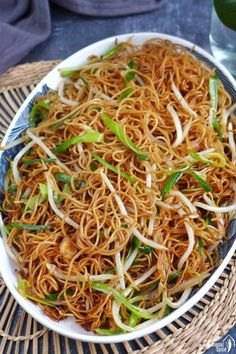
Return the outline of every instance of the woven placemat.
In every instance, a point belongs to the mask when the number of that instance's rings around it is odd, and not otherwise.
[[[139,354],[143,353],[148,354],[160,353],[167,354],[183,354],[202,353],[223,336],[236,323],[236,253],[218,280],[208,293],[188,312],[166,327],[148,336],[135,340],[118,344],[102,345],[84,343],[66,338],[48,330],[38,323],[24,311],[20,307],[12,297],[1,278],[0,279],[0,354],[36,354],[40,353],[69,354],[119,354],[126,353]],[[58,61],[54,60],[21,65],[13,68],[0,77],[0,139],[21,104],[37,83]]]

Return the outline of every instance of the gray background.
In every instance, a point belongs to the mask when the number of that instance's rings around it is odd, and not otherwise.
[[[40,60],[63,59],[78,50],[98,40],[111,36],[124,33],[148,31],[165,33],[175,35],[191,41],[204,48],[205,50],[210,51],[209,40],[210,19],[212,2],[211,0],[164,0],[162,7],[159,10],[144,14],[123,17],[111,18],[100,18],[96,17],[80,16],[55,6],[51,6],[52,26],[52,35],[47,41],[37,47],[25,57],[22,63],[31,62]],[[236,326],[228,332],[229,334],[236,339]],[[212,348],[205,353],[210,354],[215,354],[216,350]],[[236,354],[236,348],[230,351]]]

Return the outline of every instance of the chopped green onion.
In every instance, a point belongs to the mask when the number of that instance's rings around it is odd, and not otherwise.
[[[67,120],[72,120],[78,113],[79,115],[80,110],[81,109],[77,108],[76,109],[65,116],[59,119],[53,124],[51,125],[51,129],[55,129],[62,124]]]
[[[178,181],[182,176],[183,174],[183,172],[173,172],[175,173],[171,174],[166,183],[161,192],[162,196],[163,196],[171,190],[172,188]]]
[[[141,246],[141,241],[135,236],[133,236],[132,241],[133,247],[138,249],[141,253],[149,254],[153,252],[153,248],[147,245],[145,246]]]
[[[168,276],[167,283],[169,284],[173,284],[178,277],[179,279],[179,275],[180,276],[182,272],[180,271],[174,271]]]
[[[120,175],[128,180],[133,184],[136,182],[136,179],[133,177],[129,175],[123,171],[118,170],[118,169],[109,163],[104,159],[100,157],[94,153],[92,153],[92,156],[100,163],[107,168],[115,173]]]
[[[201,238],[199,238],[198,241],[198,251],[201,256],[203,254],[203,250],[205,245],[205,241]]]
[[[128,62],[128,64],[129,68],[134,69],[138,68],[137,67],[136,63],[132,60]]]
[[[132,59],[128,64],[129,68],[134,69],[129,71],[128,71],[125,76],[125,80],[126,84],[127,84],[134,79],[134,78],[136,74],[136,64]]]
[[[118,302],[122,304],[132,312],[138,316],[139,318],[141,317],[142,318],[149,319],[153,317],[153,315],[152,315],[146,310],[133,305],[131,303],[127,298],[118,291],[110,286],[109,286],[97,281],[92,283],[92,289],[98,291],[102,292],[106,294],[112,293],[116,300]]]
[[[58,293],[52,293],[48,295],[46,295],[46,297],[47,299],[53,301],[57,299],[58,295]]]
[[[109,268],[105,270],[104,273],[105,274],[113,274],[115,272],[114,269],[115,268]]]
[[[14,185],[10,185],[8,188],[8,192],[12,195],[14,195],[17,189],[17,186],[13,184]]]
[[[45,110],[48,111],[50,110],[51,106],[51,104],[43,102],[38,102],[33,105],[29,116],[29,120],[30,126],[35,128],[45,117]]]
[[[226,161],[225,159],[220,153],[214,152],[206,154],[206,156],[210,157],[211,158],[216,158],[220,161],[218,162],[205,157],[197,153],[192,150],[188,150],[190,151],[188,152],[191,157],[196,160],[204,163],[209,164],[215,167],[223,167],[226,165]]]
[[[168,305],[166,305],[165,308],[163,316],[164,317],[168,316],[172,311],[172,308]]]
[[[191,169],[188,169],[188,171],[200,185],[206,192],[210,192],[212,191],[212,187],[205,182],[201,176],[200,178],[200,175],[196,172]]]
[[[101,59],[105,60],[110,59],[114,57],[125,47],[125,43],[121,43],[112,48],[107,52],[103,55],[102,54]]]
[[[22,296],[38,303],[40,303],[44,305],[51,306],[55,306],[54,304],[46,299],[39,298],[35,296],[28,293],[27,294],[27,289],[30,285],[28,281],[24,279],[20,278],[18,280],[18,284],[17,289],[21,296]]]
[[[104,139],[104,135],[101,133],[92,129],[87,129],[89,130],[85,131],[83,135],[78,135],[70,139],[59,145],[54,149],[54,153],[58,153],[62,152],[66,150],[72,145],[78,144],[81,143],[91,143],[102,142]]]
[[[153,253],[153,248],[151,246],[145,245],[147,246],[139,246],[138,249],[141,253],[149,254]]]
[[[125,80],[126,84],[127,84],[134,79],[135,75],[136,75],[136,71],[132,70],[133,71],[128,71],[124,78],[125,78]]]
[[[213,75],[209,80],[209,90],[211,102],[211,107],[213,111],[213,118],[212,123],[214,128],[218,135],[220,140],[222,141],[223,136],[221,128],[218,120],[217,119],[218,100],[218,79],[216,75]]]
[[[151,290],[153,290],[159,285],[160,281],[161,280],[156,280],[158,281],[154,281],[152,284],[148,285],[148,289]]]
[[[129,326],[134,327],[136,327],[138,320],[138,316],[132,312],[130,316]]]
[[[134,247],[135,248],[136,248],[140,247],[141,243],[141,241],[135,236],[134,235],[132,239],[132,243]]]
[[[48,196],[48,188],[46,184],[39,183],[40,192],[43,198],[46,199]]]
[[[131,96],[134,92],[134,89],[130,87],[128,88],[121,93],[118,98],[120,101],[121,101],[126,98]]]
[[[12,222],[14,223],[11,223],[11,226],[14,228],[16,228],[24,230],[35,231],[50,230],[51,228],[51,226],[47,225],[32,225],[16,223]]]
[[[97,334],[110,336],[111,335],[117,335],[121,333],[123,333],[123,331],[121,329],[115,330],[106,329],[102,328],[97,328],[95,331]]]
[[[67,184],[71,184],[71,179],[73,178],[69,175],[62,172],[56,172],[55,174],[55,178],[56,180]]]
[[[97,170],[97,165],[95,163],[91,163],[90,166],[91,171],[93,171],[93,172]]]
[[[210,216],[208,216],[205,218],[205,222],[207,225],[211,225],[212,224],[212,220]]]
[[[27,211],[29,209],[35,211],[38,206],[41,203],[46,199],[44,198],[39,194],[37,195],[36,195],[28,199],[28,202],[27,200],[25,211]]]
[[[59,70],[61,77],[65,78],[74,76],[77,72],[76,70],[63,69],[59,69]]]
[[[115,122],[106,115],[104,113],[101,117],[106,127],[114,133],[117,137],[125,146],[136,154],[140,160],[146,160],[148,159],[148,155],[147,154],[143,154],[141,149],[133,143],[131,139],[127,136],[123,129],[119,124]]]
[[[88,89],[88,81],[83,77],[85,76],[80,73],[80,78],[86,89],[87,87]]]
[[[31,165],[35,163],[40,163],[44,162],[47,163],[51,162],[55,162],[57,160],[50,158],[39,158],[35,159],[31,159],[33,160],[27,159],[25,159],[21,160],[25,163],[23,164],[30,165]]]

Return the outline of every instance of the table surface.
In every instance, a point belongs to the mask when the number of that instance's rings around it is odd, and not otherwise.
[[[83,16],[75,14],[53,5],[51,6],[52,28],[52,33],[50,38],[30,52],[26,56],[20,63],[24,63],[42,60],[63,59],[82,48],[94,42],[107,37],[124,33],[143,32],[159,32],[178,36],[189,40],[210,52],[209,39],[209,32],[212,0],[164,0],[161,8],[156,11],[137,15],[112,18],[104,18]],[[236,340],[236,326],[228,332]],[[214,347],[208,350],[205,354],[216,354]]]

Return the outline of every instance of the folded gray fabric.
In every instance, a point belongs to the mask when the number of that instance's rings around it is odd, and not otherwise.
[[[96,16],[109,17],[125,15],[141,13],[151,11],[157,9],[162,1],[163,0],[65,0],[53,0],[51,1],[65,8],[77,13],[92,16]]]
[[[49,37],[51,29],[51,23],[49,7],[49,0],[0,0],[0,51],[1,55],[0,64],[0,75],[10,67],[19,62],[29,51]],[[108,17],[132,14],[150,11],[158,8],[163,0],[51,0],[55,3],[63,7],[79,14],[83,14],[93,16],[104,16]]]
[[[10,67],[18,62],[32,49],[47,38],[50,34],[51,26],[48,0],[0,0],[0,50],[1,55],[0,64],[0,75]]]

